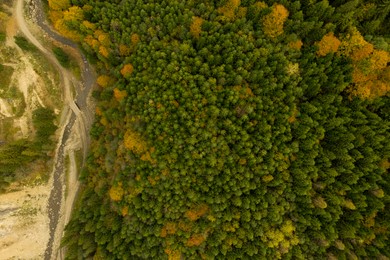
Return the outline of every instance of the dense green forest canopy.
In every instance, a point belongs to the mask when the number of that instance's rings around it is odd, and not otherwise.
[[[49,0],[50,16],[56,28],[67,36],[79,41],[95,63],[100,75],[98,79],[96,121],[91,132],[93,141],[87,165],[81,177],[84,184],[79,205],[67,227],[64,243],[68,248],[68,259],[226,259],[386,259],[390,258],[389,233],[390,218],[389,197],[389,102],[390,58],[389,51],[390,1],[314,1],[284,1],[226,0],[211,1]]]

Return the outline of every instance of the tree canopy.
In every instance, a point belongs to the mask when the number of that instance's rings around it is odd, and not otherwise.
[[[343,259],[350,258],[385,259],[389,258],[389,158],[390,154],[389,117],[389,40],[383,32],[388,32],[390,4],[385,1],[282,1],[227,0],[221,1],[118,1],[72,0],[72,6],[60,11],[67,27],[79,40],[86,52],[96,57],[96,67],[101,75],[98,79],[96,120],[91,131],[92,143],[87,165],[80,177],[84,185],[79,205],[66,229],[64,243],[67,247],[68,259],[259,259]],[[63,13],[82,9],[82,15],[68,16]]]

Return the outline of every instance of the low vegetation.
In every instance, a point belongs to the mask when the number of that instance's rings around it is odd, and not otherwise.
[[[11,81],[11,77],[12,77],[14,71],[13,67],[5,65],[0,64],[0,97],[4,97],[5,93],[9,86]]]
[[[6,34],[2,32],[0,32],[0,42],[4,42],[6,39]]]
[[[58,47],[54,47],[52,50],[55,56],[61,65],[65,68],[69,68],[71,64],[70,65],[70,60],[69,56],[62,48]]]
[[[21,36],[15,36],[14,38],[15,42],[22,50],[32,52],[37,52],[38,50],[33,44],[28,41],[25,37]]]
[[[53,135],[57,128],[54,123],[55,117],[52,110],[40,107],[33,112],[33,122],[35,133],[31,139],[24,139],[8,142],[4,142],[0,144],[0,191],[3,191],[10,183],[15,181],[17,176],[21,179],[27,177],[20,174],[30,164],[41,159],[47,160],[50,158],[48,152],[52,151],[54,143],[50,136]]]

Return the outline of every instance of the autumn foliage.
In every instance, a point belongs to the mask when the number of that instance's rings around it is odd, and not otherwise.
[[[331,32],[325,35],[324,35],[320,42],[317,43],[318,48],[317,55],[321,56],[325,56],[330,53],[334,53],[337,52],[338,49],[341,43],[341,42],[338,38],[334,36],[333,32]]]
[[[171,235],[176,233],[177,226],[176,224],[172,222],[169,222],[165,224],[161,230],[160,236],[162,237],[166,237],[167,235]]]
[[[192,22],[190,27],[190,31],[192,35],[196,38],[199,38],[201,32],[201,28],[203,21],[203,19],[199,17],[194,16],[192,19]]]
[[[126,131],[124,138],[124,146],[135,153],[139,154],[145,152],[146,150],[146,144],[144,140],[142,138],[140,134],[130,129]]]
[[[192,221],[196,221],[197,220],[201,217],[208,212],[209,208],[206,204],[202,204],[202,205],[195,206],[195,207],[185,212],[185,216]]]
[[[111,187],[109,191],[109,195],[111,199],[111,200],[116,201],[120,201],[122,198],[124,194],[124,191],[122,187],[122,183],[117,184],[119,185],[115,185]]]
[[[367,42],[356,28],[351,30],[351,33],[346,36],[340,47],[340,54],[350,57],[353,62],[353,69],[352,76],[354,85],[350,86],[349,91],[352,96],[358,96],[362,98],[370,99],[383,96],[390,91],[390,84],[385,75],[389,70],[388,62],[390,62],[390,55],[387,51],[375,49],[372,43]]]
[[[106,75],[102,75],[98,76],[97,80],[97,84],[102,87],[106,87],[113,82],[113,80],[110,76]]]
[[[53,23],[54,27],[58,31],[63,35],[71,39],[76,41],[80,41],[81,36],[78,32],[73,29],[69,27],[69,24],[81,24],[84,18],[84,12],[80,7],[76,6],[71,6],[69,0],[49,0],[49,5],[50,9],[49,13],[49,17]]]
[[[370,43],[366,41],[359,31],[355,28],[353,29],[352,29],[350,33],[345,37],[344,38],[340,47],[340,53],[351,58],[353,61],[357,62],[362,60],[366,58],[370,55],[371,55],[374,49],[374,46]]]
[[[96,39],[91,35],[87,35],[84,39],[85,44],[86,43],[95,50],[98,50],[99,46],[100,45],[98,40]]]
[[[190,247],[198,246],[204,241],[205,241],[206,238],[204,234],[196,234],[192,235],[187,241],[187,244],[186,245]]]
[[[134,46],[135,45],[140,41],[140,38],[138,34],[135,33],[131,35],[131,42]]]
[[[268,247],[279,247],[279,252],[280,254],[278,258],[280,258],[280,255],[287,253],[291,247],[298,244],[300,239],[296,236],[295,231],[295,226],[294,226],[292,221],[291,220],[287,220],[278,228],[272,228],[266,231],[265,232],[264,236],[262,236],[262,240],[266,243],[267,243]]]
[[[303,42],[300,40],[295,40],[297,41],[292,41],[289,43],[289,47],[293,49],[300,50],[303,45]]]
[[[227,0],[226,4],[218,9],[219,12],[223,14],[227,19],[231,20],[235,18],[236,16],[236,12],[241,3],[241,1],[239,0]]]
[[[65,10],[69,8],[71,6],[70,1],[71,0],[48,0],[48,3],[51,10],[57,10],[55,11]]]
[[[170,248],[166,248],[164,251],[168,256],[168,260],[179,260],[181,259],[181,255],[180,251],[171,249]]]
[[[319,196],[318,196],[314,198],[313,201],[313,205],[316,207],[323,209],[327,208],[327,204],[323,197]]]
[[[131,50],[132,49],[128,46],[124,44],[120,44],[122,45],[119,45],[119,52],[121,56],[128,56],[130,54]]]
[[[124,77],[128,77],[132,74],[134,69],[132,64],[128,64],[124,65],[120,72],[121,72],[121,73]]]
[[[104,58],[108,58],[110,53],[108,48],[102,45],[100,46],[99,47],[99,52]]]
[[[119,90],[118,88],[114,88],[114,96],[116,100],[120,101],[124,99],[127,95],[127,94],[126,90]]]
[[[272,8],[272,9],[271,13],[265,16],[262,21],[264,33],[268,36],[272,38],[274,38],[282,34],[283,34],[284,30],[283,29],[284,23],[287,19],[289,14],[288,10],[282,5],[280,4],[275,4]]]

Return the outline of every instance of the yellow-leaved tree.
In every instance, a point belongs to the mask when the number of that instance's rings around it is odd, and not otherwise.
[[[278,248],[277,257],[280,259],[282,255],[288,252],[291,247],[298,244],[299,240],[295,232],[295,227],[291,220],[285,220],[280,227],[271,228],[265,231],[263,236],[261,237],[262,241],[266,243],[268,247],[273,248]]]
[[[124,194],[124,189],[123,191],[122,183],[118,183],[117,185],[113,185],[110,189],[109,191],[109,195],[111,199],[111,200],[116,201],[120,201],[122,198]]]
[[[143,140],[140,134],[130,129],[126,131],[124,138],[124,144],[126,148],[132,151],[137,154],[140,154],[146,152],[147,150],[146,142]]]
[[[48,0],[49,7],[51,10],[60,11],[68,9],[71,5],[70,0]]]
[[[265,34],[270,37],[273,38],[283,34],[284,30],[283,29],[284,23],[287,19],[289,14],[288,10],[282,5],[280,4],[275,4],[272,8],[272,9],[271,13],[267,14],[262,20],[263,29]]]
[[[130,55],[131,49],[130,47],[124,44],[120,44],[119,47],[119,54],[122,56],[126,56]]]
[[[84,11],[80,7],[76,6],[71,6],[69,0],[49,0],[49,5],[50,9],[49,13],[49,17],[53,24],[55,29],[64,36],[69,38],[75,41],[80,41],[81,36],[77,30],[80,26],[84,18]]]
[[[224,17],[225,17],[229,20],[233,20],[236,16],[236,12],[238,11],[238,7],[240,6],[241,2],[240,0],[228,0],[225,5],[219,8],[218,7],[218,12],[222,13]]]
[[[98,76],[97,80],[97,84],[102,87],[106,87],[110,84],[113,83],[113,79],[110,76],[106,75],[101,75],[99,76]]]

